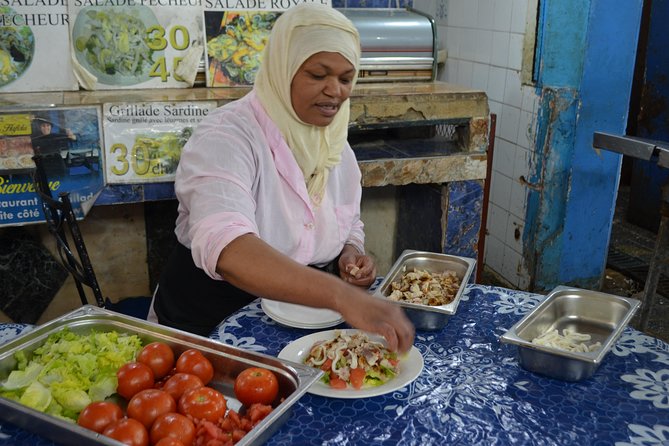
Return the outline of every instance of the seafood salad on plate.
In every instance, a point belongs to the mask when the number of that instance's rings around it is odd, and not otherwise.
[[[353,333],[335,330],[335,338],[328,340],[322,340],[314,343],[304,361],[307,365],[321,369],[324,373],[322,381],[331,387],[337,389],[345,389],[349,388],[358,389],[383,385],[400,373],[397,354],[388,350],[383,343],[371,340],[365,333],[359,332]]]

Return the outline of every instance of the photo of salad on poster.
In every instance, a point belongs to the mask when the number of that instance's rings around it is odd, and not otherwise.
[[[167,182],[174,181],[177,167],[183,147],[199,122],[211,111],[217,107],[217,101],[203,101],[191,102],[178,102],[114,103],[103,104],[103,125],[107,184],[121,184]]]
[[[288,0],[253,0],[244,2],[225,0],[204,0],[204,24],[206,47],[206,87],[217,87],[248,86],[253,85],[262,57],[262,53],[274,23],[282,12],[297,4],[302,3]],[[316,0],[315,2],[331,6],[330,0]]]
[[[53,0],[46,2],[0,1],[0,93],[55,91],[70,91],[79,89],[69,58],[62,56],[69,54],[69,30],[66,0]]]
[[[34,163],[31,156],[38,154],[42,156],[44,169],[53,195],[57,196],[60,192],[69,192],[75,213],[79,219],[86,215],[104,186],[104,163],[101,148],[101,118],[98,106],[76,106],[70,107],[25,110],[0,113],[0,226],[31,223],[44,221],[41,203],[35,191],[33,183]]]
[[[195,2],[165,2],[164,7],[154,4],[150,6],[134,2],[107,3],[103,6],[84,6],[92,3],[79,0],[69,1],[70,33],[74,72],[82,88],[90,90],[165,88],[183,88],[192,87],[203,56],[204,49],[201,17],[203,9]]]

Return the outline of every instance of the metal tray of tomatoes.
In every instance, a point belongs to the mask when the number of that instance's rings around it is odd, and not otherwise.
[[[279,359],[271,356],[226,345],[214,340],[128,316],[94,306],[86,305],[36,328],[0,346],[0,382],[4,381],[17,364],[15,354],[21,350],[29,358],[33,351],[44,343],[49,335],[65,328],[80,334],[88,334],[93,331],[111,331],[138,335],[144,344],[159,341],[169,344],[177,357],[184,351],[191,348],[199,349],[211,362],[215,371],[213,379],[208,385],[223,393],[228,401],[228,407],[238,410],[241,405],[235,398],[233,389],[236,376],[248,367],[264,367],[274,372],[279,382],[279,393],[273,404],[273,411],[242,438],[236,445],[261,445],[291,416],[292,407],[311,385],[319,379],[322,372],[307,366]],[[38,411],[6,398],[0,397],[0,420],[12,423],[22,428],[58,443],[84,445],[120,445],[117,441],[59,418]]]

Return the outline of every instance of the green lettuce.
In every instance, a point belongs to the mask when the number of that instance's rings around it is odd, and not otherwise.
[[[91,402],[104,400],[116,392],[117,384],[116,372],[120,366],[135,359],[142,346],[141,340],[135,335],[122,334],[114,331],[108,332],[93,332],[84,335],[75,333],[66,327],[62,330],[49,336],[43,345],[34,350],[30,358],[21,350],[14,355],[18,365],[0,385],[0,396],[14,400],[39,411],[63,418],[75,420],[82,409]]]

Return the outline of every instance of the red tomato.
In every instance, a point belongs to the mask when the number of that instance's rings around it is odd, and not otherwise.
[[[153,372],[150,367],[142,363],[134,362],[129,362],[120,367],[117,373],[118,382],[117,393],[129,401],[135,393],[153,387],[154,383],[154,377]]]
[[[159,416],[155,421],[150,431],[151,443],[155,445],[164,438],[168,437],[172,437],[182,442],[184,446],[190,446],[194,440],[195,434],[195,425],[189,418],[184,415],[177,413],[168,413]]]
[[[179,400],[178,407],[178,412],[184,415],[188,415],[194,418],[207,420],[213,422],[217,421],[224,416],[227,408],[227,403],[223,394],[210,387],[200,387],[186,391]]]
[[[247,409],[245,416],[249,418],[254,425],[261,421],[268,415],[272,412],[273,408],[271,406],[257,403],[250,406]]]
[[[277,396],[279,388],[277,379],[273,372],[267,369],[258,367],[251,367],[242,371],[235,380],[234,387],[234,393],[238,400],[244,405],[249,406],[254,403],[271,404]]]
[[[195,375],[188,373],[176,373],[165,382],[162,389],[171,395],[177,403],[184,392],[193,388],[203,387],[204,385],[201,379]]]
[[[172,348],[168,345],[162,342],[152,342],[144,347],[137,356],[137,362],[143,363],[150,367],[154,374],[154,379],[158,380],[162,378],[170,372],[174,366],[175,358]]]
[[[184,443],[177,439],[172,437],[164,437],[156,443],[155,442],[154,446],[185,446]]]
[[[354,368],[350,370],[350,381],[352,385],[355,389],[360,389],[364,383],[364,379],[366,375],[365,369],[361,368]]]
[[[339,378],[335,377],[331,377],[330,380],[330,385],[332,388],[339,389],[346,389],[347,387],[347,383],[343,380]]]
[[[123,418],[124,416],[123,410],[115,403],[103,401],[97,401],[89,404],[81,411],[78,417],[77,423],[81,426],[94,431],[101,434],[108,425]]]
[[[176,371],[182,373],[189,373],[198,376],[202,381],[204,385],[207,385],[213,377],[214,373],[214,368],[210,361],[199,351],[195,349],[188,349],[181,354],[177,360],[176,365]]]
[[[111,424],[103,431],[103,435],[116,440],[129,446],[148,446],[149,442],[149,436],[145,427],[137,420],[130,418],[123,418]]]
[[[165,391],[151,388],[143,390],[135,394],[128,403],[127,410],[128,417],[133,418],[139,421],[149,430],[155,419],[162,414],[176,411],[176,403],[170,394]]]

